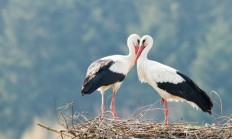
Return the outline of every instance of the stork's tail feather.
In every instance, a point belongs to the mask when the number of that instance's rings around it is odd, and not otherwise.
[[[197,104],[202,110],[202,111],[206,112],[210,114],[212,114],[211,109],[212,111],[213,104],[211,99],[207,94],[205,91],[198,87],[198,85],[193,82],[192,82],[191,86],[194,88],[195,88],[193,92],[196,92],[192,94],[193,96],[193,102]]]
[[[93,93],[96,89],[92,91],[92,90],[93,89],[89,90],[85,88],[83,88],[81,92],[81,95],[84,96],[85,94],[89,94]]]
[[[96,76],[92,77],[88,76],[89,77],[86,77],[84,81],[83,81],[81,93],[82,96],[86,94],[90,94],[92,93],[99,88],[99,87],[103,84],[99,83],[99,81],[101,78],[101,76]]]
[[[207,95],[207,93],[201,89],[195,84],[194,85],[194,86],[196,90],[194,94],[196,95],[193,97],[193,102],[197,104],[201,109],[203,112],[208,112],[206,113],[212,114],[212,110],[211,112],[213,105],[211,98]]]
[[[178,74],[185,79],[186,84],[184,86],[185,90],[189,92],[185,99],[187,99],[189,101],[193,102],[197,105],[203,110],[201,111],[208,112],[209,114],[213,113],[211,112],[213,105],[212,101],[211,99],[204,90],[203,90],[194,82],[188,77],[185,75],[179,72],[176,73]]]
[[[211,112],[213,105],[212,100],[210,98],[205,92],[201,92],[202,97],[201,100],[202,98],[201,102],[202,101],[199,106],[200,106],[200,107],[204,112],[208,112],[211,116],[212,112],[212,110]]]
[[[201,99],[203,100],[201,102],[197,104],[202,110],[203,111],[209,113],[211,116],[212,112],[212,110],[211,112],[213,105],[213,104],[210,98],[208,96]]]
[[[94,92],[98,87],[92,86],[92,84],[87,84],[82,88],[81,93],[81,95],[84,96],[86,94],[90,94]]]
[[[93,89],[91,88],[86,87],[82,89],[81,94],[83,96],[86,94],[90,94],[94,92],[96,89]]]

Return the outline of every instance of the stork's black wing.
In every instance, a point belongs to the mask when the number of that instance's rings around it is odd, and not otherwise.
[[[157,82],[158,87],[175,96],[178,96],[187,100],[188,101],[194,102],[196,104],[205,112],[207,112],[211,114],[211,110],[213,106],[212,102],[208,95],[207,95],[205,91],[204,91],[195,83],[188,77],[185,75],[177,71],[176,73],[184,79],[183,81],[179,83],[163,82],[161,83]]]
[[[111,59],[101,59],[92,63],[89,67],[87,71],[86,77],[83,82],[82,87],[81,95],[88,94],[89,94],[93,92],[97,89],[102,86],[107,86],[116,82],[120,82],[124,80],[125,76],[124,74],[119,73],[111,71],[110,68],[110,67],[116,62]]]

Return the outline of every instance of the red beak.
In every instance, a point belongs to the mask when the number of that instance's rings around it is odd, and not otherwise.
[[[137,55],[138,49],[139,51],[139,46],[134,46],[135,48],[135,52]]]
[[[143,45],[139,47],[136,57],[134,64],[136,64],[138,59],[140,56],[142,52],[145,47],[144,45]]]

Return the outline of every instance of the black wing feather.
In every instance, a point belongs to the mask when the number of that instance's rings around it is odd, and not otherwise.
[[[94,62],[89,66],[86,77],[83,82],[82,87],[81,95],[82,93],[82,95],[86,94],[90,94],[100,87],[103,86],[107,86],[114,83],[123,81],[125,77],[125,75],[118,73],[113,72],[110,70],[108,69],[115,63],[113,60],[109,59],[106,59],[102,60],[98,60]]]
[[[185,81],[182,82],[177,84],[169,83],[170,82],[157,83],[159,88],[160,88],[175,96],[178,96],[187,100],[188,101],[194,102],[196,104],[203,110],[201,111],[207,112],[210,114],[211,114],[211,110],[213,106],[213,104],[211,100],[208,95],[207,95],[205,91],[204,91],[195,83],[188,77],[185,75],[177,71],[177,74],[181,76]]]

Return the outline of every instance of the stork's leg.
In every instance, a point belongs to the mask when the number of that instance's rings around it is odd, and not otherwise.
[[[118,120],[118,118],[117,114],[115,110],[115,103],[116,91],[114,90],[113,92],[112,99],[111,103],[110,108],[116,120]]]
[[[163,104],[164,104],[165,109],[164,113],[165,117],[165,123],[167,126],[168,122],[168,102],[164,99],[162,97],[161,102]]]
[[[102,100],[101,109],[102,113],[101,114],[101,118],[105,117],[104,116],[104,90],[103,89],[101,90]]]

